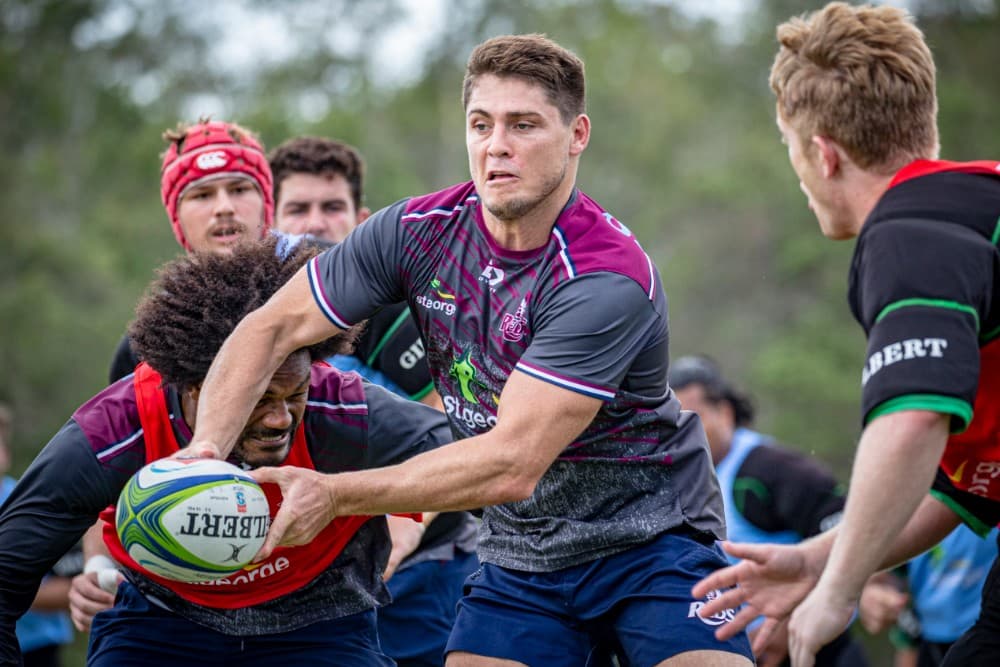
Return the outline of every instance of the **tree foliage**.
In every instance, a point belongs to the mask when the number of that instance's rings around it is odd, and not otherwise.
[[[635,0],[561,1],[444,0],[444,9],[419,53],[399,43],[414,18],[395,0],[352,2],[222,3],[210,13],[191,0],[163,4],[143,0],[8,0],[0,6],[0,134],[0,173],[5,219],[0,228],[0,370],[6,380],[0,397],[15,406],[18,469],[23,467],[73,410],[103,385],[111,352],[155,266],[178,252],[158,200],[158,171],[162,129],[210,110],[256,129],[269,147],[294,134],[334,135],[361,147],[369,162],[368,204],[375,209],[405,196],[440,188],[467,177],[460,92],[463,65],[471,47],[486,37],[507,32],[544,32],[579,53],[588,65],[588,105],[595,132],[581,167],[580,185],[632,229],[659,265],[670,303],[673,355],[702,351],[719,359],[761,406],[761,427],[830,461],[845,478],[858,428],[857,407],[864,340],[846,310],[845,275],[852,246],[823,240],[799,190],[774,126],[773,102],[766,83],[777,22],[823,3],[763,0],[736,25],[691,16],[670,3]],[[939,62],[942,145],[949,159],[1000,156],[1000,136],[994,130],[1000,86],[993,74],[992,38],[1000,24],[994,3],[984,0],[912,3]],[[390,85],[380,55],[402,47],[412,75]]]

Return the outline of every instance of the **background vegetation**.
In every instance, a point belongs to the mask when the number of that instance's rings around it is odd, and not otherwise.
[[[257,130],[268,147],[302,132],[339,137],[361,147],[369,162],[368,204],[374,208],[468,178],[459,91],[463,64],[472,46],[486,37],[507,32],[544,32],[579,53],[587,64],[593,139],[583,161],[579,184],[633,230],[660,267],[670,302],[673,355],[702,351],[716,357],[759,402],[759,427],[828,462],[846,481],[855,440],[863,338],[845,306],[846,272],[852,245],[828,243],[820,235],[778,141],[767,77],[776,22],[823,4],[777,0],[748,1],[740,13],[701,18],[666,1],[632,0],[441,0],[443,9],[429,26],[398,0],[308,0],[214,4],[141,0],[5,0],[0,6],[0,355],[0,397],[16,411],[15,473],[19,473],[79,404],[103,387],[112,351],[155,267],[179,252],[159,201],[158,172],[162,129],[207,112]],[[938,60],[943,154],[952,160],[1000,156],[996,109],[1000,107],[1000,81],[995,74],[995,48],[1000,22],[994,0],[910,1]]]

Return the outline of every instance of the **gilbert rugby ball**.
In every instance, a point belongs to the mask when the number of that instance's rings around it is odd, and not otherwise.
[[[129,480],[120,495],[116,509],[116,531],[126,552],[141,567],[151,573],[168,579],[187,582],[211,581],[233,574],[249,563],[264,542],[269,524],[269,505],[263,490],[246,472],[227,462],[211,459],[161,459],[144,466]]]

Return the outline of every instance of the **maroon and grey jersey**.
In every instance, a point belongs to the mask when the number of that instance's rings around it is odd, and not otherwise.
[[[630,231],[583,193],[576,190],[554,224],[548,243],[528,252],[501,249],[487,232],[474,186],[470,181],[427,196],[403,200],[379,212],[341,243],[310,262],[307,273],[318,307],[336,325],[344,328],[367,317],[379,306],[406,299],[420,328],[432,374],[457,438],[485,433],[496,424],[498,399],[510,374],[516,370],[574,392],[601,399],[605,403],[589,427],[563,451],[543,477],[531,499],[485,508],[479,550],[480,559],[510,568],[546,572],[619,552],[682,524],[719,537],[724,535],[721,498],[701,425],[694,413],[683,412],[667,384],[668,333],[666,301],[657,271]]]

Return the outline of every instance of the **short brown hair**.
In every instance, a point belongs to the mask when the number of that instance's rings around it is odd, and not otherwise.
[[[568,124],[578,115],[585,112],[585,83],[584,64],[576,55],[541,34],[529,34],[496,37],[486,41],[475,48],[469,58],[463,83],[463,106],[466,107],[478,77],[491,74],[500,77],[515,77],[543,86],[550,102],[559,109],[563,122]]]
[[[935,158],[938,150],[937,113],[934,60],[923,36],[910,15],[898,8],[865,6],[853,7],[842,2],[833,2],[816,12],[787,21],[776,29],[780,48],[771,69],[770,84],[777,97],[777,110],[782,119],[793,123],[805,142],[814,135],[827,136],[841,145],[860,168],[892,171],[917,158]]]
[[[342,175],[349,184],[352,199],[356,209],[361,209],[363,194],[365,163],[359,151],[354,147],[341,141],[319,137],[303,136],[289,139],[272,150],[268,157],[274,179],[274,198],[276,202],[279,198],[281,183],[288,177],[297,173]]]

